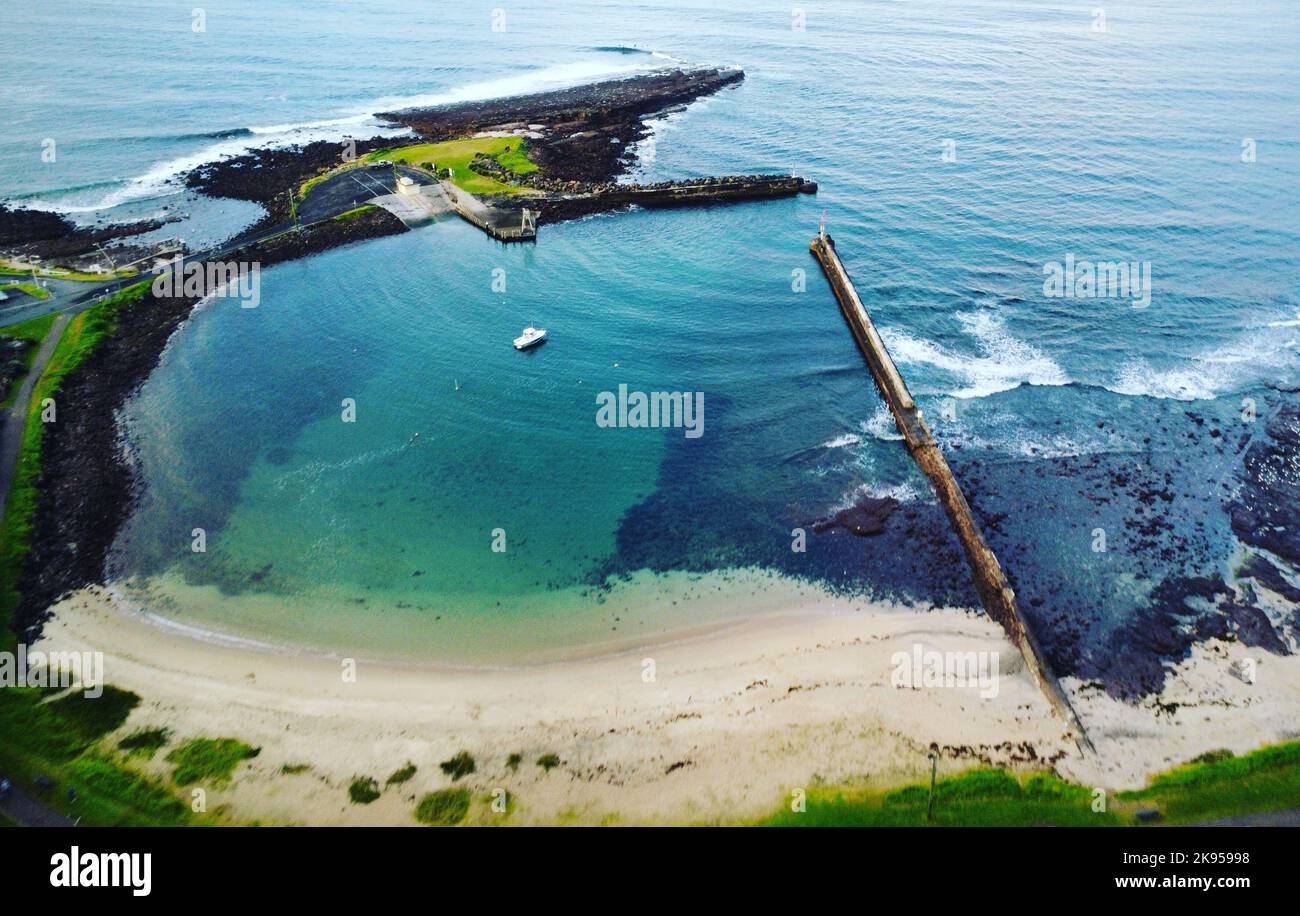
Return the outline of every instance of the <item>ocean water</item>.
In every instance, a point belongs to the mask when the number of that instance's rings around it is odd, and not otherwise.
[[[205,4],[205,31],[193,32],[190,6],[140,2],[17,3],[7,14],[12,42],[29,50],[7,60],[0,196],[86,220],[185,215],[165,230],[199,242],[257,218],[256,208],[183,194],[174,179],[187,167],[249,146],[378,133],[370,112],[554,87],[678,63],[741,66],[745,83],[664,118],[640,150],[642,178],[792,170],[819,181],[818,196],[696,210],[618,213],[542,228],[537,245],[505,247],[454,220],[276,267],[263,273],[260,308],[214,299],[179,332],[158,369],[123,413],[147,490],[114,549],[112,571],[154,610],[189,623],[323,648],[495,662],[759,612],[812,584],[920,604],[975,603],[962,560],[923,477],[910,465],[807,246],[821,214],[1060,668],[1084,672],[1164,582],[1227,571],[1236,549],[1223,509],[1242,445],[1241,399],[1269,408],[1300,366],[1300,9],[1290,2],[1150,2],[1107,7],[1103,31],[1089,8],[1030,2],[831,2],[808,5],[802,31],[787,4],[517,2],[505,7],[505,31],[494,31],[489,7],[272,1]],[[705,433],[598,427],[595,397],[618,389],[704,392]],[[1044,266],[1068,258],[1150,264],[1151,301],[1046,296]],[[807,553],[791,551],[792,533],[865,495],[892,495],[902,503],[883,536],[811,535]],[[1116,493],[1115,474],[1170,489],[1158,534],[1134,524],[1141,506]],[[530,322],[549,328],[552,339],[535,353],[516,354],[509,340]],[[208,552],[191,553],[192,529],[206,530]],[[357,423],[341,421],[342,399],[356,399]],[[507,291],[493,292],[492,269],[505,269]],[[41,161],[44,139],[56,141],[57,161]],[[1097,528],[1110,535],[1106,553],[1092,549]]]

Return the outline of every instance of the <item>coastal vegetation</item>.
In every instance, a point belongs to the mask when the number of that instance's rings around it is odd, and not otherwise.
[[[14,282],[0,285],[0,291],[16,290],[38,299],[43,300],[49,299],[51,294],[47,289],[31,282]]]
[[[384,160],[418,166],[431,162],[439,171],[450,167],[453,175],[452,182],[463,190],[473,194],[519,193],[523,189],[473,171],[469,166],[476,156],[483,155],[490,157],[511,173],[524,176],[538,171],[538,166],[526,157],[524,138],[518,136],[502,137],[478,137],[419,144],[398,148],[374,151],[365,158],[370,162]]]
[[[140,699],[135,694],[105,685],[102,696],[88,699],[80,690],[54,699],[41,689],[12,687],[0,690],[0,772],[37,788],[38,796],[47,804],[84,823],[108,825],[178,825],[192,822],[188,808],[154,779],[127,766],[125,762],[96,749],[104,736],[120,727]],[[64,378],[81,364],[99,342],[113,330],[117,312],[140,298],[148,288],[147,281],[131,286],[71,320],[65,328],[44,371],[34,387],[0,530],[0,651],[13,651],[18,639],[10,627],[19,598],[17,582],[30,545],[31,524],[40,476],[43,431],[40,414],[42,399],[56,395]],[[6,329],[6,335],[42,339],[55,319],[47,316]],[[76,794],[54,792],[62,785]]]
[[[1157,775],[1145,789],[1119,794],[1122,804],[1157,808],[1166,822],[1185,823],[1255,812],[1300,807],[1300,740],[1266,747],[1238,757],[1222,751],[1204,755],[1193,762]]]
[[[999,769],[974,769],[937,782],[932,819],[929,815],[929,784],[919,783],[892,790],[871,788],[821,788],[808,791],[804,811],[792,810],[790,803],[757,824],[773,826],[965,826],[1133,826],[1151,819],[1170,824],[1186,824],[1235,815],[1292,808],[1300,804],[1300,741],[1266,747],[1241,757],[1207,756],[1155,777],[1145,789],[1122,792],[1099,800],[1095,789],[1069,783],[1046,771],[1023,776]]]
[[[370,166],[382,161],[402,164],[424,169],[439,178],[449,177],[461,189],[474,194],[518,193],[526,189],[474,171],[470,166],[476,157],[487,157],[509,174],[522,177],[539,171],[539,167],[528,158],[524,138],[517,136],[503,137],[478,137],[414,144],[402,147],[378,149],[352,162],[324,171],[305,180],[298,188],[296,200],[301,202],[321,183],[334,176],[359,166]],[[337,215],[334,219],[342,219],[367,208],[360,207]]]
[[[417,770],[416,764],[408,762],[405,766],[399,769],[390,775],[386,781],[386,785],[403,784],[413,777]]]
[[[371,777],[355,777],[349,785],[349,797],[354,804],[368,804],[378,799],[381,794],[377,780]]]
[[[79,366],[105,336],[111,333],[119,310],[138,300],[148,289],[149,281],[142,281],[123,290],[91,309],[73,318],[66,327],[41,377],[34,386],[14,473],[0,526],[0,620],[0,649],[13,648],[17,637],[9,630],[19,599],[17,585],[24,560],[30,548],[31,528],[41,470],[41,454],[44,426],[40,419],[42,401],[55,396],[65,376]]]
[[[476,764],[474,759],[468,752],[462,751],[440,764],[440,768],[455,781],[476,771]]]
[[[132,692],[119,689],[110,685],[102,685],[102,692],[99,696],[87,697],[82,689],[76,689],[47,702],[70,727],[88,741],[92,741],[119,728],[124,724],[130,713],[140,703],[140,697]]]
[[[366,204],[361,206],[345,211],[331,218],[342,223],[356,218],[375,209],[375,205]]]
[[[549,753],[539,757],[536,764],[548,772],[552,769],[559,766],[561,762],[560,758],[555,753]]]
[[[22,380],[29,371],[39,349],[39,345],[44,339],[55,319],[55,314],[49,314],[0,329],[0,346],[7,346],[7,341],[21,341],[22,353],[0,367],[0,407],[10,407]]]
[[[140,272],[134,268],[126,268],[100,274],[59,267],[43,267],[37,269],[36,275],[46,278],[87,282],[103,282],[108,279],[133,277]],[[33,277],[33,271],[31,267],[22,266],[15,262],[0,262],[0,276]]]
[[[88,698],[78,691],[58,702],[43,702],[47,692],[34,688],[11,687],[0,690],[0,773],[35,787],[33,792],[42,802],[83,823],[102,825],[181,825],[192,822],[189,808],[158,782],[97,749],[100,740],[117,725],[123,705],[137,703],[140,698],[124,691],[115,691],[111,714],[100,713],[97,705],[104,697]]]
[[[170,730],[165,728],[157,727],[139,729],[119,741],[118,748],[133,756],[152,758],[160,748],[166,745],[170,737]]]
[[[470,791],[462,787],[439,790],[424,796],[419,803],[415,812],[415,818],[422,823],[434,826],[453,826],[463,821],[468,813],[470,801]]]
[[[202,781],[221,784],[229,782],[236,768],[240,762],[257,756],[260,751],[234,738],[221,738],[217,739],[201,738],[192,740],[169,753],[165,759],[175,764],[173,779],[177,784],[183,786]]]

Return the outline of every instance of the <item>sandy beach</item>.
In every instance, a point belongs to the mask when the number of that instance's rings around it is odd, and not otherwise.
[[[168,631],[122,605],[106,590],[85,590],[59,605],[38,647],[103,651],[107,681],[144,697],[122,731],[163,724],[177,741],[200,736],[238,738],[263,750],[241,766],[230,786],[210,792],[210,811],[222,805],[232,819],[280,823],[407,824],[419,795],[451,784],[436,764],[463,750],[475,756],[478,771],[463,781],[485,797],[500,786],[516,800],[509,823],[617,823],[729,821],[770,812],[795,788],[849,780],[897,783],[922,773],[931,741],[947,746],[956,767],[983,758],[999,764],[1064,756],[1073,748],[995,625],[960,611],[917,613],[860,603],[812,603],[780,615],[694,634],[640,651],[519,669],[462,670],[357,661],[356,682],[344,683],[342,660],[265,652]],[[890,685],[890,657],[917,644],[942,650],[998,652],[1003,665],[997,698],[981,700],[978,689],[901,690]],[[414,779],[368,806],[350,804],[346,787],[357,774],[383,780],[409,760],[419,767]],[[546,774],[534,761],[548,752],[558,755],[563,765]],[[305,763],[311,771],[283,776],[280,766]],[[525,761],[514,774],[505,763],[517,751]],[[160,753],[152,765],[161,774],[169,771]],[[646,659],[654,660],[654,681],[646,681]],[[491,820],[485,805],[474,806],[479,820]]]
[[[1300,666],[1295,658],[1267,657],[1251,686],[1229,672],[1242,647],[1210,642],[1172,674],[1164,694],[1131,707],[1066,680],[1099,754],[1083,757],[1023,671],[1020,656],[988,619],[959,610],[916,610],[826,597],[774,616],[716,627],[636,651],[515,669],[456,669],[357,660],[355,682],[344,681],[344,660],[289,654],[167,630],[107,589],[86,589],[59,604],[37,648],[102,651],[107,681],[143,697],[120,734],[145,726],[166,726],[175,744],[193,737],[235,737],[262,749],[257,757],[241,764],[229,786],[209,788],[209,808],[234,821],[285,824],[409,824],[420,795],[453,784],[437,765],[462,750],[474,755],[478,770],[460,782],[475,792],[469,822],[605,824],[731,822],[770,813],[796,789],[838,783],[896,785],[924,775],[930,742],[942,746],[941,773],[982,763],[1035,769],[1051,766],[1071,779],[1115,789],[1141,785],[1147,774],[1219,746],[1241,751],[1300,733]],[[998,653],[997,696],[982,698],[977,685],[906,689],[891,684],[892,657],[920,646],[925,650]],[[367,806],[350,803],[346,788],[356,775],[384,779],[409,761],[418,767],[414,777]],[[491,812],[489,802],[495,789],[508,791],[512,807],[507,817]],[[545,753],[557,755],[563,763],[548,773],[534,762]],[[161,777],[170,773],[162,751],[148,766]],[[523,756],[516,772],[506,765],[514,752]],[[305,771],[286,775],[280,767],[304,764]]]

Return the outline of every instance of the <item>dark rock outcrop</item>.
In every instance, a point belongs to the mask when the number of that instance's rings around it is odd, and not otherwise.
[[[487,130],[525,131],[539,127],[542,136],[529,142],[529,156],[553,179],[561,181],[607,182],[624,173],[633,160],[630,147],[650,132],[644,121],[743,80],[743,71],[726,68],[676,69],[542,93],[379,114],[384,119],[410,127],[418,133],[436,141]]]
[[[1231,506],[1232,529],[1243,542],[1263,549],[1294,564],[1300,564],[1300,400],[1292,397],[1281,405],[1276,414],[1268,421],[1263,433],[1249,447],[1244,457],[1241,491]]]
[[[56,394],[57,421],[48,425],[44,433],[39,494],[32,523],[31,546],[19,585],[21,598],[12,626],[26,641],[36,638],[50,606],[68,592],[103,580],[105,563],[112,542],[131,508],[136,482],[124,452],[116,419],[117,410],[155,368],[169,338],[192,310],[197,300],[181,297],[158,298],[150,292],[118,312],[114,330],[65,378]],[[239,253],[238,257],[259,261],[263,267],[360,240],[406,231],[400,220],[378,208],[346,221],[327,221],[301,233],[292,233]]]
[[[78,226],[57,213],[27,208],[10,208],[0,203],[0,249],[13,254],[39,257],[45,260],[77,257],[116,240],[155,230],[165,224],[165,220],[149,220],[92,228]]]
[[[883,533],[890,516],[900,505],[899,501],[891,497],[878,498],[867,496],[862,498],[854,505],[839,511],[828,518],[815,522],[812,526],[814,533],[821,534],[837,527],[842,528],[860,537],[874,536]]]

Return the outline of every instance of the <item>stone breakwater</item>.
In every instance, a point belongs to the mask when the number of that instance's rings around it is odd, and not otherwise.
[[[1073,734],[1082,750],[1092,751],[1094,747],[1067,696],[1045,659],[1037,638],[1026,623],[1008,579],[975,520],[973,512],[872,321],[830,237],[824,233],[811,240],[810,250],[820,263],[852,333],[867,362],[871,374],[895,421],[909,452],[929,480],[965,552],[976,589],[989,617],[999,624],[1022,655],[1027,671]]]
[[[666,207],[701,205],[724,202],[793,196],[800,193],[815,193],[818,185],[799,176],[777,175],[746,175],[691,179],[650,184],[588,183],[558,183],[567,189],[563,192],[552,192],[543,197],[524,200],[504,196],[494,201],[497,206],[515,208],[525,206],[540,212],[538,222],[554,222],[631,206]]]

